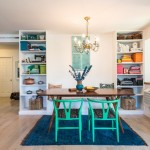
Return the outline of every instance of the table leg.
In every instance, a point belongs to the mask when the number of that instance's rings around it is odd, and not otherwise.
[[[50,132],[51,129],[54,121],[55,115],[54,109],[53,108],[53,112],[50,120],[48,132]],[[57,108],[59,108],[60,104],[61,103],[56,103]],[[61,99],[61,97],[57,97],[57,99]],[[54,99],[53,97],[52,100]]]
[[[124,135],[124,131],[121,120],[121,117],[118,115],[119,124],[122,132]]]

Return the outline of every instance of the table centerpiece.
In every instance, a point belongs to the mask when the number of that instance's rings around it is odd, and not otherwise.
[[[70,69],[69,71],[70,73],[77,82],[76,88],[78,91],[82,91],[82,90],[84,87],[82,83],[82,82],[85,78],[91,69],[92,67],[92,65],[88,66],[84,66],[86,67],[82,70],[77,70],[74,68],[72,67],[74,66],[68,65],[71,67],[72,71]]]

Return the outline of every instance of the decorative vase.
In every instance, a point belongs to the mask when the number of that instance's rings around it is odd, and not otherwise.
[[[76,89],[81,92],[84,87],[83,88],[82,80],[78,80],[80,81],[77,81]]]

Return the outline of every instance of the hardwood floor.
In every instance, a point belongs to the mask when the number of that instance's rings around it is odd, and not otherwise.
[[[150,150],[150,146],[21,146],[20,144],[29,131],[30,131],[37,121],[41,116],[19,116],[18,114],[19,106],[19,101],[15,100],[11,100],[8,98],[0,98],[0,150],[71,150],[85,150],[135,150]],[[122,116],[127,123],[145,140],[148,145],[150,145],[150,118],[147,117],[143,115],[135,115],[133,116]]]

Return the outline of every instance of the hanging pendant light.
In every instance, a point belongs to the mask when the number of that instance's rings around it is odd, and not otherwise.
[[[91,43],[90,38],[88,34],[89,34],[88,31],[88,26],[89,22],[88,22],[90,18],[91,17],[84,17],[84,18],[86,21],[86,35],[83,34],[82,37],[82,41],[77,39],[75,36],[74,41],[74,46],[76,51],[81,53],[86,52],[84,53],[89,53],[91,51],[96,51],[94,52],[98,51],[99,47],[98,38],[95,37],[95,39],[93,43]]]

